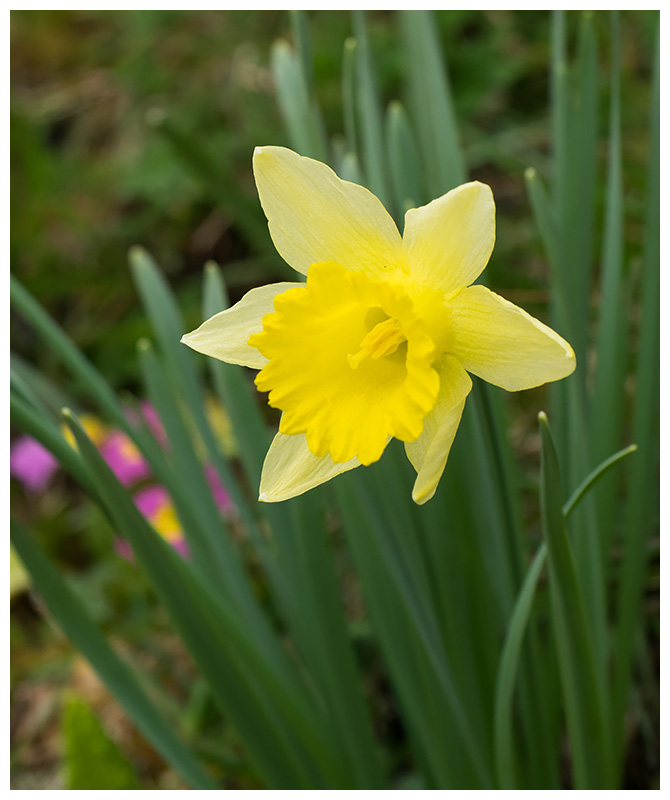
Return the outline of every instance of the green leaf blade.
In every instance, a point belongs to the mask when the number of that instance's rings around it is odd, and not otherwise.
[[[611,732],[607,719],[604,678],[597,669],[592,635],[564,522],[560,472],[556,452],[545,415],[540,413],[540,426],[542,442],[541,481],[541,499],[543,526],[548,551],[552,608],[552,618],[557,644],[569,734],[573,759],[575,784],[577,788],[611,788],[614,782],[611,758]]]
[[[89,617],[78,598],[74,595],[56,569],[43,554],[27,532],[19,525],[12,521],[11,530],[12,542],[33,579],[35,586],[44,599],[59,625],[73,643],[89,661],[113,695],[117,698],[133,721],[152,744],[182,775],[187,782],[196,788],[217,788],[215,784],[192,754],[173,732],[173,727],[156,710],[146,696],[128,665],[117,656]]]

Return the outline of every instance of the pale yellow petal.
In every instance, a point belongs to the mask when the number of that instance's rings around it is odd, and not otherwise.
[[[278,502],[300,495],[340,474],[360,466],[360,462],[355,458],[347,462],[335,464],[328,454],[319,459],[310,451],[304,434],[288,435],[277,433],[268,451],[262,470],[259,500],[263,502]]]
[[[422,505],[433,497],[446,465],[447,459],[459,425],[467,396],[472,387],[472,381],[465,370],[456,359],[446,355],[436,366],[440,379],[440,393],[433,409],[424,420],[424,430],[417,440],[405,444],[406,455],[417,472],[417,477],[413,488],[412,497],[417,504]]]
[[[263,316],[274,312],[274,297],[288,290],[305,284],[299,283],[284,282],[264,286],[250,290],[238,303],[208,319],[196,330],[183,336],[181,341],[196,351],[229,363],[260,369],[267,363],[267,359],[247,343],[250,336],[261,331]]]
[[[448,349],[468,371],[491,383],[510,391],[526,389],[564,378],[575,370],[575,357],[571,346],[554,331],[518,307],[478,284],[465,289],[445,305],[446,314]]]
[[[489,260],[495,241],[495,206],[490,186],[477,182],[471,182],[460,186],[422,207],[406,211],[403,239],[406,263],[410,273],[417,281],[434,289],[438,289],[448,297],[460,289],[471,284],[482,272]]]
[[[299,155],[284,147],[256,147],[253,160],[254,173],[261,204],[268,220],[270,233],[278,252],[295,269],[305,275],[312,262],[335,261],[351,271],[368,271],[376,275],[386,274],[400,268],[402,253],[402,241],[394,222],[379,200],[364,187],[342,180],[325,164]]]

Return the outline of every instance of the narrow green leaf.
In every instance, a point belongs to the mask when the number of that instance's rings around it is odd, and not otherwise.
[[[379,198],[387,209],[392,213],[391,195],[388,177],[388,169],[385,158],[386,148],[384,143],[383,126],[380,101],[373,64],[368,41],[364,12],[357,10],[352,12],[354,29],[356,40],[356,94],[361,136],[361,158],[368,188]]]
[[[110,421],[122,429],[138,447],[149,463],[156,478],[170,488],[180,518],[188,530],[199,526],[197,510],[192,508],[192,501],[181,482],[174,481],[163,451],[153,436],[147,429],[130,425],[114,393],[103,377],[76,347],[63,331],[13,276],[11,282],[11,298],[14,305],[32,325],[44,344],[64,363],[77,383],[98,406]],[[78,468],[70,453],[62,448],[67,444],[52,436],[50,442],[46,439],[39,420],[25,420],[26,431],[30,431],[51,450],[55,453],[68,470],[71,466],[76,471],[72,474],[78,479],[76,472]],[[172,318],[172,327],[165,325],[165,339],[171,347],[171,333],[176,327],[177,313],[168,309],[168,313]],[[90,482],[82,476],[81,485],[88,486]],[[160,306],[157,310],[160,317]]]
[[[630,486],[624,522],[624,539],[617,607],[617,625],[615,645],[614,729],[623,732],[623,722],[628,702],[635,637],[639,628],[640,610],[649,540],[659,508],[659,490],[657,474],[659,459],[658,439],[659,405],[660,241],[660,43],[658,26],[656,33],[650,128],[651,135],[647,185],[647,200],[641,295],[640,326],[636,375],[636,391],[633,415],[633,436],[639,447],[636,469],[630,471]],[[621,752],[623,736],[617,742],[617,753]]]
[[[332,567],[332,558],[327,548],[323,514],[312,493],[285,506],[268,505],[263,510],[272,526],[279,565],[272,560],[261,543],[263,562],[286,608],[288,621],[296,643],[326,703],[345,758],[357,787],[379,788],[385,785],[378,756],[373,744],[370,721],[367,715],[339,597],[339,590]],[[246,465],[250,480],[257,486],[261,468],[269,442],[269,436],[250,386],[245,384],[241,368],[210,359],[213,376],[217,378],[236,434],[240,436],[241,458]],[[227,299],[219,268],[211,263],[206,266],[203,296],[203,312],[206,317],[226,308]]]
[[[566,475],[572,484],[581,478],[591,462],[603,459],[617,444],[609,443],[603,451],[592,456],[589,445],[590,430],[587,426],[586,388],[587,368],[585,353],[588,318],[590,260],[584,248],[590,247],[586,235],[577,241],[576,231],[583,232],[584,221],[593,218],[594,162],[583,163],[595,148],[597,129],[593,108],[580,109],[583,104],[597,104],[596,55],[591,19],[583,17],[580,37],[576,95],[571,97],[567,56],[566,16],[561,10],[552,14],[551,114],[553,147],[553,202],[549,199],[534,171],[527,171],[527,182],[530,198],[551,266],[552,313],[553,326],[573,344],[577,355],[577,366],[573,377],[550,386],[551,404],[559,437],[556,446]],[[593,506],[594,498],[590,499],[571,522],[575,533],[575,557],[587,610],[592,620],[598,662],[604,664],[606,658],[605,599],[603,563],[598,536],[591,535],[597,525]]]
[[[567,266],[571,284],[570,299],[573,307],[571,341],[579,365],[585,362],[588,342],[593,250],[594,246],[596,189],[597,185],[599,96],[598,75],[598,53],[592,11],[581,12],[579,28],[576,74],[576,94],[570,119],[574,130],[573,139],[574,143],[570,161],[572,171],[574,175],[570,225],[573,235],[566,240],[570,248]]]
[[[578,486],[564,505],[563,512],[566,517],[575,509],[585,496],[595,485],[600,480],[621,460],[627,456],[635,452],[638,448],[637,444],[633,444],[620,450],[602,463],[586,477],[582,483]]]
[[[12,276],[10,282],[12,303],[16,308],[32,325],[46,347],[60,359],[70,372],[75,381],[109,418],[115,424],[125,431],[144,454],[156,473],[158,478],[162,480],[165,475],[165,460],[160,447],[153,436],[145,430],[130,425],[119,402],[111,388],[99,371],[94,367],[76,347],[72,341],[16,279]]]
[[[496,406],[492,393],[492,388],[480,380],[475,380],[472,393],[478,412],[478,427],[483,428],[483,449],[486,455],[486,460],[493,479],[493,488],[497,496],[497,510],[500,515],[505,538],[501,544],[499,562],[503,568],[499,570],[501,585],[500,599],[506,609],[511,607],[515,586],[521,581],[521,568],[520,563],[522,527],[519,507],[515,501],[512,477],[514,468],[508,444],[504,439],[500,432],[508,427],[502,423],[500,410]]]
[[[514,767],[514,736],[512,722],[512,703],[514,687],[524,635],[527,627],[538,582],[546,559],[547,551],[546,543],[543,543],[538,550],[528,571],[517,600],[510,622],[500,661],[497,681],[494,729],[497,777],[500,789],[513,789],[518,788]]]
[[[569,280],[568,248],[567,241],[570,222],[572,192],[571,187],[574,176],[571,152],[570,110],[568,84],[566,13],[561,10],[554,10],[551,15],[550,116],[552,139],[552,197],[556,220],[557,235],[552,243],[552,250],[547,250],[552,266],[552,286],[551,309],[553,327],[570,341],[574,327]],[[557,446],[561,464],[565,464],[570,447],[570,417],[565,382],[555,382],[550,389],[552,413],[559,436]],[[576,369],[581,369],[581,362]]]
[[[38,441],[56,457],[66,471],[86,489],[95,496],[95,492],[79,455],[65,439],[59,429],[46,417],[26,402],[23,398],[12,392],[10,396],[10,415],[12,424]]]
[[[550,86],[552,140],[554,152],[553,167],[553,196],[560,229],[565,230],[570,214],[570,182],[573,176],[571,165],[570,130],[570,112],[568,78],[567,49],[566,16],[564,10],[554,10],[551,16],[551,43],[552,44]],[[567,255],[561,242],[560,260],[563,265]],[[567,291],[565,283],[562,288]]]
[[[325,161],[327,150],[315,105],[310,99],[309,91],[300,57],[284,40],[277,40],[273,45],[271,53],[271,64],[276,86],[279,105],[292,146],[300,154]]]
[[[76,420],[68,415],[67,420],[108,513],[129,541],[138,560],[144,569],[221,707],[230,717],[244,742],[254,763],[270,786],[282,788],[347,786],[347,780],[334,758],[330,732],[299,683],[299,677],[276,642],[270,654],[268,637],[259,637],[256,626],[234,606],[221,602],[202,575],[177,555],[173,548],[160,537],[140,514],[128,494],[115,478]]]
[[[584,366],[588,339],[591,263],[593,240],[597,159],[598,81],[597,49],[591,11],[583,13],[580,22],[577,64],[572,70],[568,65],[566,19],[565,11],[553,11],[552,16],[551,114],[553,152],[553,197],[559,236],[547,250],[552,261],[554,286],[558,288],[561,305],[557,310],[564,324],[563,331],[575,350],[581,381],[585,376]],[[573,77],[575,86],[570,86]]]
[[[584,351],[588,319],[582,319],[583,301],[574,299],[578,291],[586,293],[587,305],[590,290],[583,276],[591,271],[581,250],[575,255],[575,230],[584,220],[576,221],[575,216],[591,218],[593,186],[585,186],[593,172],[593,164],[583,165],[579,142],[580,138],[587,153],[591,152],[596,132],[593,128],[592,109],[586,109],[583,120],[572,105],[569,90],[566,36],[566,18],[563,11],[552,13],[551,114],[554,157],[553,170],[553,202],[548,196],[535,170],[526,170],[526,181],[532,206],[551,266],[552,316],[554,327],[579,350],[575,374],[568,379],[554,384],[550,388],[552,408],[559,437],[557,448],[568,479],[576,483],[593,460],[589,451],[585,400],[587,367]],[[575,555],[587,607],[597,639],[596,651],[599,662],[604,663],[606,643],[604,623],[605,609],[603,567],[597,538],[590,534],[594,528],[593,500],[589,501],[573,521],[575,532]],[[587,19],[582,30],[578,103],[593,101],[593,52],[592,33]],[[613,447],[609,444],[604,452],[596,454],[596,460],[602,460]]]
[[[353,36],[345,39],[343,50],[342,75],[342,95],[343,117],[343,127],[348,151],[357,155],[356,114],[356,99],[355,82],[356,76],[357,44]]]
[[[12,279],[12,301],[33,325],[48,347],[62,360],[80,384],[114,423],[126,432],[147,459],[157,479],[170,488],[179,516],[187,530],[195,529],[198,525],[197,510],[192,509],[192,500],[185,491],[183,483],[173,481],[162,449],[146,428],[137,428],[130,425],[116,397],[102,376],[80,352],[66,335],[15,279]],[[13,412],[20,421],[20,426],[40,441],[54,453],[68,471],[96,497],[95,490],[86,474],[82,476],[80,463],[76,454],[54,428],[45,427],[46,419],[26,414],[26,409],[17,406]]]
[[[309,31],[309,22],[307,14],[304,10],[289,10],[289,13],[294,39],[296,43],[301,64],[304,81],[308,94],[311,96],[313,92],[314,84],[312,53],[311,43]]]
[[[559,261],[555,278],[564,299],[568,301],[565,332],[574,348],[579,368],[583,364],[586,354],[589,320],[588,316],[596,188],[598,104],[597,49],[591,11],[582,14],[579,31],[577,63],[573,69],[568,66],[566,16],[564,11],[554,11],[552,17],[551,121],[554,150],[553,178],[554,200],[561,237],[558,242]],[[575,87],[572,92],[571,80],[574,76]]]
[[[420,184],[421,176],[419,159],[414,138],[406,112],[401,103],[394,101],[388,106],[386,121],[387,132],[386,137],[389,153],[389,160],[397,207],[399,212],[398,221],[400,226],[405,210],[416,207],[425,193]]]
[[[422,554],[431,594],[430,600],[460,699],[466,709],[473,731],[487,762],[492,762],[490,730],[493,678],[491,666],[495,664],[500,626],[496,593],[487,562],[481,556],[481,540],[479,536],[471,536],[477,529],[466,495],[472,491],[470,481],[461,471],[450,468],[443,478],[443,485],[430,502],[414,510],[417,521],[403,536],[410,541],[416,541]],[[408,491],[411,481],[406,479],[404,491]],[[398,452],[398,459],[404,458],[404,453]]]
[[[257,392],[252,384],[245,379],[245,370],[241,367],[224,363],[213,358],[207,358],[207,364],[211,372],[214,384],[223,406],[229,416],[238,445],[239,456],[245,468],[252,491],[257,494],[263,461],[271,440],[268,428],[264,422],[257,399]],[[220,268],[212,262],[205,265],[203,288],[203,319],[207,319],[230,306]]]
[[[624,384],[626,370],[628,321],[627,305],[624,298],[623,270],[624,244],[620,101],[620,41],[618,12],[612,12],[612,55],[610,121],[610,145],[602,273],[602,289],[597,340],[597,364],[592,404],[592,449],[595,460],[600,460],[619,445],[622,436]],[[601,540],[601,552],[605,554],[613,537],[613,529],[619,516],[617,498],[617,480],[612,476],[601,483],[595,495]]]
[[[63,360],[86,393],[97,401],[108,415],[116,422],[126,424],[114,393],[102,376],[81,353],[70,339],[13,275],[10,275],[10,298],[12,304],[34,328],[52,352]]]
[[[180,311],[165,279],[149,254],[140,247],[132,247],[129,254],[132,275],[144,306],[149,316],[161,349],[165,357],[165,364],[172,388],[171,396],[183,397],[187,405],[212,462],[246,524],[251,528],[255,525],[253,514],[231,468],[221,453],[204,412],[204,394],[192,352],[179,341],[185,332],[185,326]]]
[[[223,406],[230,419],[237,442],[239,457],[245,470],[250,491],[257,496],[262,466],[272,438],[262,416],[255,388],[246,381],[243,367],[225,363],[209,357],[207,361],[215,388]],[[203,287],[203,318],[207,319],[228,307],[228,296],[219,267],[214,262],[208,262],[205,267]],[[271,541],[266,540],[255,524],[248,531],[258,554],[278,594],[283,597],[287,591],[287,586],[279,572]]]
[[[325,510],[320,502],[325,496],[319,492],[312,492],[288,504],[286,519],[273,512],[268,518],[272,521],[277,550],[284,576],[290,587],[290,607],[287,617],[295,643],[328,710],[332,729],[336,736],[354,785],[360,788],[383,788],[387,784],[372,734],[372,725],[357,671],[327,538]]]
[[[441,788],[456,786],[476,787],[480,785],[469,766],[462,739],[454,728],[453,720],[434,672],[427,659],[407,603],[402,597],[392,573],[387,569],[380,548],[384,547],[373,533],[362,510],[351,480],[346,475],[337,479],[335,483],[345,529],[366,600],[373,628],[384,655],[394,689],[400,703],[415,755],[428,781],[428,785]]]
[[[542,412],[539,416],[542,442],[541,479],[541,497],[543,528],[548,550],[552,607],[552,621],[556,638],[573,764],[575,787],[595,789],[613,788],[614,780],[611,758],[611,730],[607,719],[605,676],[598,671],[593,646],[593,633],[590,628],[564,521],[560,471],[546,416]]]
[[[182,521],[195,561],[205,573],[210,576],[213,585],[241,600],[245,593],[240,579],[241,565],[232,545],[204,474],[202,466],[195,453],[191,437],[182,417],[177,403],[149,342],[141,339],[139,346],[140,361],[148,397],[157,411],[164,426],[171,449],[170,458],[173,474],[168,486],[180,480],[191,501],[191,508],[200,519],[201,525],[192,527],[188,525],[188,518]]]
[[[568,335],[570,323],[564,286],[560,276],[562,265],[561,244],[561,233],[558,219],[554,205],[535,168],[530,167],[525,170],[524,176],[531,206],[549,262],[551,269],[552,296],[557,309],[561,329]]]
[[[173,475],[167,485],[171,488],[180,483],[181,491],[189,497],[188,510],[197,518],[198,526],[189,526],[190,517],[186,517],[183,525],[195,561],[205,575],[209,577],[211,587],[222,594],[226,602],[239,608],[260,645],[272,649],[268,628],[256,601],[248,578],[227,526],[223,521],[215,503],[207,480],[194,449],[190,435],[161,367],[149,342],[144,341],[140,343],[141,365],[149,396],[164,424],[171,447]],[[267,556],[254,522],[254,529],[249,531],[263,557]],[[184,506],[176,502],[178,514]]]
[[[25,381],[21,375],[17,375],[13,370],[10,373],[10,391],[16,396],[26,403],[30,408],[42,417],[49,419],[49,414],[47,410],[40,399],[35,393],[31,386]]]
[[[41,409],[54,419],[60,420],[60,409],[65,406],[74,407],[73,401],[60,387],[15,353],[10,352],[10,370],[12,384],[37,408]]]
[[[478,491],[475,495],[470,490],[473,478],[465,479],[461,490],[471,508],[471,523],[464,529],[474,531],[479,542],[478,553],[469,557],[481,559],[485,565],[490,584],[495,592],[496,603],[487,613],[499,622],[491,637],[499,636],[506,625],[522,580],[524,558],[522,544],[520,513],[513,491],[515,466],[509,451],[509,445],[498,431],[507,429],[502,411],[493,400],[490,388],[475,380],[471,407],[466,407],[461,427],[468,437],[454,454],[461,457],[455,462],[460,475],[476,476]],[[552,699],[556,693],[552,680],[542,662],[547,656],[542,653],[537,632],[533,627],[529,635],[529,645],[520,668],[520,707],[525,745],[527,780],[551,786],[556,784],[557,766],[555,754],[558,718]],[[490,707],[494,704],[496,651],[491,657]],[[475,623],[472,636],[481,627],[481,623]],[[480,651],[482,646],[479,642],[473,653]]]
[[[365,181],[361,169],[358,159],[355,153],[348,152],[343,155],[341,162],[340,168],[338,173],[341,178],[360,185],[364,185]]]
[[[400,12],[400,19],[406,42],[410,96],[412,103],[412,116],[420,138],[424,170],[428,185],[429,199],[437,197],[467,180],[465,162],[459,142],[459,137],[447,71],[442,56],[438,31],[431,11],[405,10]]]
[[[347,495],[340,504],[348,524],[348,533],[352,547],[360,554],[356,539],[366,537],[376,553],[377,570],[386,572],[384,578],[390,580],[397,597],[393,604],[402,608],[402,615],[407,618],[406,625],[414,633],[425,669],[432,673],[445,707],[449,709],[450,724],[458,734],[469,763],[459,764],[457,768],[470,768],[482,787],[491,786],[491,778],[481,750],[473,735],[470,723],[458,694],[431,607],[426,601],[424,585],[410,556],[410,563],[403,558],[410,553],[401,538],[410,535],[408,527],[398,526],[398,536],[390,538],[388,524],[395,524],[395,514],[380,515],[391,494],[386,486],[382,493],[372,492],[368,487],[369,477],[356,473],[352,482],[354,490],[351,496]],[[368,590],[368,603],[378,603],[371,586],[387,595],[390,589],[378,586],[380,575],[375,575],[371,582],[369,563],[366,557],[363,562],[357,560],[364,588]],[[389,625],[388,611],[378,612],[376,625]],[[341,481],[340,485],[346,487],[346,483]],[[398,551],[403,548],[403,555]]]
[[[174,733],[174,726],[162,717],[148,699],[128,665],[118,657],[93,623],[79,600],[68,587],[57,570],[43,554],[27,531],[12,521],[11,528],[12,543],[29,571],[36,587],[59,625],[68,637],[89,661],[110,691],[119,701],[138,728],[166,760],[178,770],[186,781],[195,788],[208,789],[217,787],[189,750]]]
[[[547,545],[545,541],[539,548],[527,573],[510,619],[505,642],[500,659],[497,682],[494,731],[495,731],[497,776],[501,788],[518,788],[514,770],[514,738],[512,720],[512,703],[514,686],[518,670],[522,643],[529,622],[532,606],[540,576],[547,557]],[[585,496],[604,475],[628,455],[636,451],[636,445],[631,445],[610,457],[590,473],[564,504],[562,508],[563,516],[567,519]]]

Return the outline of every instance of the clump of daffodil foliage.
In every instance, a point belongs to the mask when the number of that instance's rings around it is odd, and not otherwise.
[[[306,283],[278,283],[251,290],[238,304],[212,317],[182,340],[193,349],[224,361],[259,369],[256,385],[283,414],[261,475],[260,500],[271,502],[291,498],[343,472],[378,461],[391,438],[400,439],[417,474],[412,496],[419,505],[433,497],[448,457],[472,383],[468,372],[512,392],[564,378],[575,370],[575,358],[571,346],[550,328],[482,285],[473,285],[488,263],[495,242],[495,207],[491,189],[478,181],[463,184],[426,205],[406,212],[403,237],[380,201],[366,188],[339,178],[327,165],[280,147],[258,147],[252,160],[260,199],[277,251],[295,270],[307,276]]]

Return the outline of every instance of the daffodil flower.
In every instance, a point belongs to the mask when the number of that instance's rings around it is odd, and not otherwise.
[[[417,475],[411,496],[420,505],[435,495],[472,383],[468,372],[512,392],[567,377],[576,367],[572,347],[551,329],[482,285],[472,285],[488,263],[495,241],[495,208],[491,188],[479,182],[466,183],[424,206],[406,212],[403,237],[380,201],[366,188],[340,179],[328,166],[280,147],[260,147],[254,152],[253,165],[258,192],[274,244],[287,263],[306,277],[306,282],[273,284],[251,290],[236,305],[214,316],[182,340],[193,349],[227,362],[257,369],[256,387],[269,394],[269,404],[283,411],[278,432],[268,452],[261,476],[260,501],[275,502],[294,497],[348,470],[377,461],[392,437],[402,440]]]

